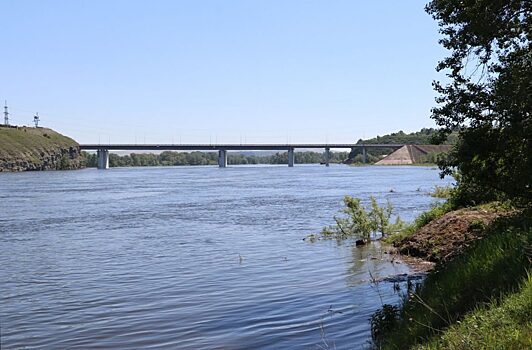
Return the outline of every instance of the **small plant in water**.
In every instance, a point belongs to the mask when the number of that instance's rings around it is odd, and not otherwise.
[[[374,196],[370,197],[370,205],[366,207],[362,204],[360,199],[345,195],[344,200],[345,208],[341,209],[342,217],[334,217],[336,224],[324,228],[321,233],[321,237],[326,238],[333,238],[339,240],[353,237],[367,242],[378,233],[384,236],[388,235],[403,228],[404,224],[398,216],[394,224],[390,224],[390,219],[393,212],[393,207],[389,201],[384,207],[379,206]],[[309,236],[311,241],[317,239],[316,235]]]
[[[448,199],[452,197],[454,189],[454,187],[450,186],[440,186],[436,185],[433,190],[433,191],[429,193],[432,197],[444,199]]]

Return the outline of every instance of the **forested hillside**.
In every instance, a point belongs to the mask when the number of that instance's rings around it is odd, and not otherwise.
[[[410,133],[406,133],[402,131],[364,140],[361,139],[357,141],[357,144],[398,144],[421,145],[425,145],[434,144],[435,138],[439,135],[436,128],[423,128],[419,131]],[[367,161],[371,163],[376,162],[386,155],[391,153],[395,150],[391,148],[383,148],[381,149],[376,149],[368,150],[367,155]],[[354,163],[358,163],[362,162],[362,150],[357,149],[352,152],[349,155],[350,162]],[[443,143],[450,145],[455,144],[457,140],[457,133],[451,133]]]

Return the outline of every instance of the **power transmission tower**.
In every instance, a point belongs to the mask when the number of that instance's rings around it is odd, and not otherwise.
[[[8,110],[7,101],[5,101],[4,112],[4,123],[6,126],[9,125],[9,115]]]
[[[34,116],[33,122],[34,121],[36,129],[38,126],[38,122],[39,124],[40,119],[38,115],[38,111]]]

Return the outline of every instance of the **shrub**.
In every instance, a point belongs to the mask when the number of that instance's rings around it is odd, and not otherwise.
[[[345,208],[340,211],[345,215],[342,217],[334,217],[336,225],[325,227],[320,234],[324,238],[334,238],[339,240],[351,237],[361,239],[367,242],[378,233],[384,236],[400,230],[405,225],[398,216],[394,224],[390,224],[390,219],[393,212],[393,205],[388,201],[385,207],[379,206],[375,198],[370,196],[370,205],[366,207],[362,204],[360,199],[345,195],[344,200]]]
[[[452,197],[454,190],[455,189],[451,186],[440,186],[436,185],[431,193],[430,191],[430,196],[437,198],[448,199]]]
[[[59,166],[60,171],[61,170],[66,170],[70,168],[70,160],[68,156],[69,155],[63,155],[61,158]]]

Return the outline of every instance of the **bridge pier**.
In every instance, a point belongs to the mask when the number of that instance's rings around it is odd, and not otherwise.
[[[97,168],[100,169],[109,169],[109,150],[105,149],[99,149],[101,148],[97,149]]]
[[[288,165],[289,167],[293,167],[295,162],[295,157],[294,148],[292,147],[291,146],[288,150]]]
[[[330,148],[325,148],[325,164],[328,168],[329,167],[330,157]]]
[[[219,151],[218,160],[218,164],[220,168],[224,168],[227,167],[227,150],[223,149],[220,149]]]
[[[362,149],[362,162],[365,164],[367,161],[366,149],[364,146]]]

